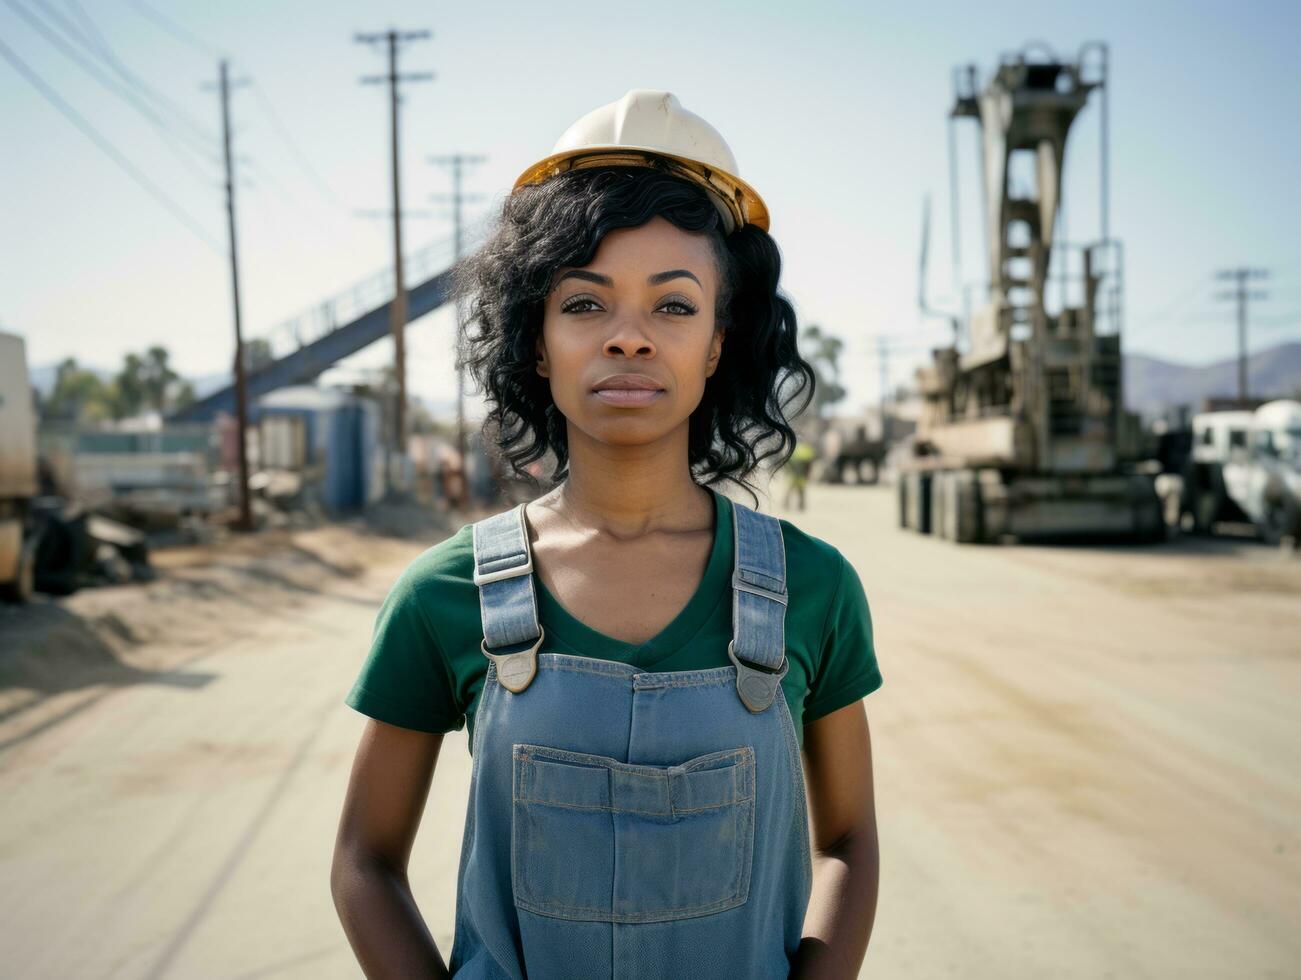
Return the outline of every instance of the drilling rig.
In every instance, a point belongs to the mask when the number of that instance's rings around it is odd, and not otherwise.
[[[1139,419],[1124,410],[1121,337],[1123,256],[1120,243],[1109,237],[1107,215],[1106,47],[1091,43],[1069,62],[1038,45],[1005,57],[982,89],[974,64],[954,71],[955,100],[950,115],[950,164],[954,201],[953,236],[958,236],[957,176],[952,127],[956,120],[975,119],[980,127],[981,194],[988,279],[984,304],[967,314],[946,314],[955,329],[953,346],[932,349],[930,363],[916,372],[921,411],[912,455],[902,464],[898,485],[900,526],[960,542],[1108,536],[1152,539],[1165,534],[1153,476],[1136,465]],[[1101,101],[1101,237],[1087,245],[1068,244],[1059,226],[1066,144],[1071,125],[1096,91]],[[925,303],[925,228],[919,301],[924,314],[939,315]],[[1050,288],[1058,300],[1050,310]]]

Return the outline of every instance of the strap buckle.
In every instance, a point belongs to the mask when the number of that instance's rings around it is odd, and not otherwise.
[[[529,649],[504,654],[492,653],[486,646],[486,638],[481,639],[481,651],[495,664],[498,681],[508,690],[517,694],[526,689],[535,677],[537,664],[537,654],[545,636],[544,628],[539,623],[539,636]]]
[[[736,568],[733,573],[731,583],[733,588],[752,593],[780,603],[784,606],[788,604],[788,591],[777,592],[756,584],[743,578],[741,568]]]
[[[771,668],[739,658],[734,651],[734,640],[729,640],[727,650],[729,658],[737,669],[737,690],[742,701],[750,712],[757,713],[767,709],[774,699],[781,681],[788,671],[789,663],[784,653],[780,668]]]
[[[473,576],[473,580],[476,586],[509,578],[531,574],[533,570],[533,564],[531,550],[526,549],[523,555],[524,559],[523,563],[515,563],[502,568],[486,572],[481,572],[476,561]],[[519,554],[508,556],[513,559],[519,559]]]

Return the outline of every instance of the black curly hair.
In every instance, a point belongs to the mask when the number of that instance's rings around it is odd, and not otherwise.
[[[716,321],[728,337],[742,330],[743,342],[724,342],[722,355],[689,422],[688,463],[696,480],[706,486],[726,479],[755,492],[746,477],[769,456],[784,465],[797,441],[790,420],[802,413],[813,398],[817,375],[797,350],[797,322],[793,306],[778,290],[781,262],[778,246],[766,232],[750,224],[725,235],[719,212],[704,189],[665,170],[649,167],[587,167],[562,173],[538,184],[522,187],[506,199],[489,239],[455,268],[452,293],[463,309],[463,333],[458,342],[458,367],[467,367],[490,403],[487,425],[496,429],[499,447],[515,472],[535,483],[524,467],[551,451],[559,463],[552,477],[557,483],[568,474],[567,423],[552,399],[548,380],[536,372],[536,340],[542,327],[545,301],[558,268],[587,266],[607,231],[641,225],[658,214],[685,231],[709,236],[720,272]]]

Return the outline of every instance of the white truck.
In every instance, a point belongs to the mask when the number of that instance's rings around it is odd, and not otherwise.
[[[1184,473],[1181,510],[1190,516],[1195,530],[1210,532],[1216,522],[1237,520],[1252,523],[1267,542],[1278,544],[1286,537],[1301,538],[1301,401],[1282,399],[1266,403],[1254,411],[1219,411],[1194,415],[1192,452]]]
[[[34,587],[37,542],[31,526],[30,502],[38,493],[36,454],[35,418],[23,339],[15,335],[0,332],[0,593],[6,598],[22,601],[30,596]]]

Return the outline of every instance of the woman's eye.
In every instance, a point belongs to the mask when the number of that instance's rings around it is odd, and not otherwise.
[[[585,297],[577,297],[571,299],[561,306],[561,313],[581,313],[590,311],[586,307],[590,306],[595,308],[596,304],[592,299]]]
[[[660,309],[676,308],[674,315],[694,315],[697,311],[693,305],[681,300],[671,300],[664,304]]]
[[[598,302],[589,297],[573,297],[563,303],[560,308],[561,313],[572,314],[578,314],[590,312],[601,308]],[[684,300],[676,299],[664,302],[658,309],[676,316],[686,316],[693,315],[698,312],[694,305]]]

